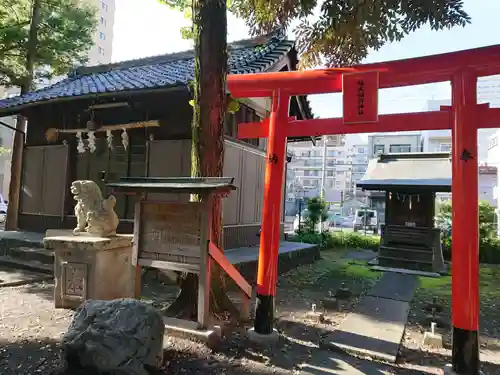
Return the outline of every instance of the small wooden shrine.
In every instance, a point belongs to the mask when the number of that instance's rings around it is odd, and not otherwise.
[[[242,292],[244,303],[242,315],[248,315],[248,303],[252,292],[252,288],[218,248],[212,242],[210,236],[210,218],[211,202],[214,195],[226,195],[236,189],[233,183],[233,178],[123,178],[116,182],[106,185],[115,193],[122,193],[136,195],[138,199],[135,205],[134,224],[134,237],[132,263],[136,268],[135,285],[135,297],[140,298],[141,274],[141,267],[149,267],[198,274],[198,328],[207,328],[209,324],[209,298],[211,275],[211,265],[214,260],[235,282]],[[157,200],[158,194],[197,194],[201,200],[194,202],[188,200],[173,202]]]
[[[440,230],[434,226],[435,208],[435,197],[437,192],[451,192],[451,161],[449,153],[401,153],[399,154],[383,154],[369,162],[368,170],[357,186],[365,190],[385,192],[385,223],[381,228],[381,239],[379,253],[379,266],[437,272],[444,272],[444,264],[441,247]]]

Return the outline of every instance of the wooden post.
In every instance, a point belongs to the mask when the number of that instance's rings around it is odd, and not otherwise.
[[[202,212],[201,224],[200,253],[200,266],[198,282],[198,322],[201,328],[207,328],[210,322],[210,314],[209,307],[211,283],[211,258],[209,254],[211,223],[210,217],[211,215],[211,196],[206,196],[202,198],[204,205]]]
[[[141,199],[135,203],[134,216],[134,234],[133,239],[132,260],[131,264],[135,269],[134,290],[135,288],[134,296],[136,299],[140,299],[141,293],[141,267],[138,262],[139,244],[139,237],[141,234],[141,227],[140,229],[141,221]]]

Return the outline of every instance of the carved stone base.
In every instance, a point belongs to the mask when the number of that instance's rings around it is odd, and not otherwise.
[[[102,300],[109,300],[121,298],[133,298],[134,294],[135,274],[135,269],[131,264],[133,235],[118,235],[114,237],[107,238],[91,236],[74,236],[71,230],[48,230],[44,239],[44,245],[46,249],[54,250],[55,258],[54,270],[55,278],[54,300],[56,308],[76,308],[87,299]]]

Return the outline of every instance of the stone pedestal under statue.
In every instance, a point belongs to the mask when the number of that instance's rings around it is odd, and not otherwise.
[[[119,235],[107,237],[101,237],[87,233],[82,233],[75,236],[72,230],[48,230],[44,239],[45,248],[54,251],[55,259],[54,266],[55,280],[54,299],[56,308],[76,308],[87,299],[106,300],[134,297],[134,291],[135,271],[131,264],[133,235]]]

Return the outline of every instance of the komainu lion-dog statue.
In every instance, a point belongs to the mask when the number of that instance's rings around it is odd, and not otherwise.
[[[88,233],[96,236],[103,237],[112,236],[116,235],[116,230],[119,223],[119,219],[114,209],[116,203],[116,199],[112,194],[105,200],[99,187],[94,181],[88,180],[77,180],[72,183],[71,188],[71,192],[77,202],[75,209],[75,213],[77,220],[77,227],[72,231],[76,235],[83,233]]]

